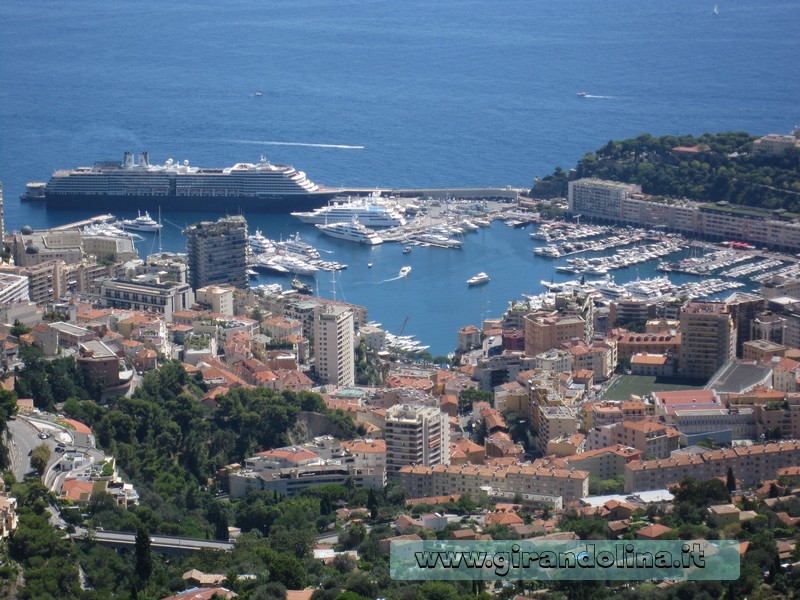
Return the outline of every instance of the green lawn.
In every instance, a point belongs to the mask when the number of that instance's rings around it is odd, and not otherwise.
[[[614,382],[610,388],[606,391],[602,398],[605,400],[628,400],[631,394],[642,396],[654,391],[669,391],[678,390],[697,389],[703,386],[704,382],[687,383],[683,380],[669,379],[659,378],[655,376],[644,376],[624,375]]]

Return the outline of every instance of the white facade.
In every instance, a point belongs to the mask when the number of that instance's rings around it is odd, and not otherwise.
[[[210,307],[211,312],[226,315],[234,316],[234,296],[232,287],[207,286],[202,288],[197,289],[195,293],[195,300],[199,303]]]
[[[0,304],[29,301],[29,281],[27,277],[3,272],[0,276]]]
[[[622,202],[628,195],[642,192],[639,185],[622,183],[591,178],[586,178],[569,182],[568,192],[569,206],[569,212],[578,213],[586,216],[617,220],[622,217]]]
[[[387,412],[384,433],[386,444],[386,463],[389,474],[395,473],[402,467],[408,465],[434,466],[440,464],[449,464],[450,433],[448,416],[437,407],[403,404],[390,407]]]
[[[355,382],[354,345],[354,315],[351,309],[345,307],[328,305],[317,308],[314,313],[314,334],[316,370],[319,378],[327,384],[339,386],[352,386]]]

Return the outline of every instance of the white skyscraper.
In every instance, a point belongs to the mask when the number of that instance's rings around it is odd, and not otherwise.
[[[437,407],[403,404],[391,407],[387,411],[384,433],[387,449],[387,474],[392,475],[405,465],[434,466],[440,464],[449,464],[450,435],[448,415],[444,413]]]
[[[354,346],[354,314],[350,308],[342,306],[326,305],[315,310],[313,328],[316,370],[320,379],[328,384],[340,386],[353,386],[355,381]]]

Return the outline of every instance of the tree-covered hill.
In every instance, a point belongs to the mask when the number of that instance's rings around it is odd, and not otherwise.
[[[653,137],[648,134],[621,141],[610,141],[597,151],[588,153],[577,163],[576,177],[592,177],[640,184],[646,194],[713,202],[724,201],[736,204],[774,209],[783,209],[800,214],[800,149],[790,149],[782,156],[770,156],[753,152],[755,137],[745,132],[728,132],[716,134]],[[555,172],[542,180],[551,184],[561,182],[566,183],[567,174],[558,167]]]

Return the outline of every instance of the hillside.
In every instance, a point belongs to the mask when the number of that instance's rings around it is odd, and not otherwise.
[[[726,201],[735,204],[800,212],[800,150],[789,150],[781,157],[753,153],[754,143],[757,138],[745,132],[729,132],[716,134],[653,137],[648,134],[621,141],[610,141],[595,152],[589,152],[579,160],[575,174],[578,178],[591,177],[640,184],[644,192],[653,195],[683,198],[702,201]],[[566,186],[567,174],[558,167],[553,174],[542,179],[543,190],[560,183]]]

